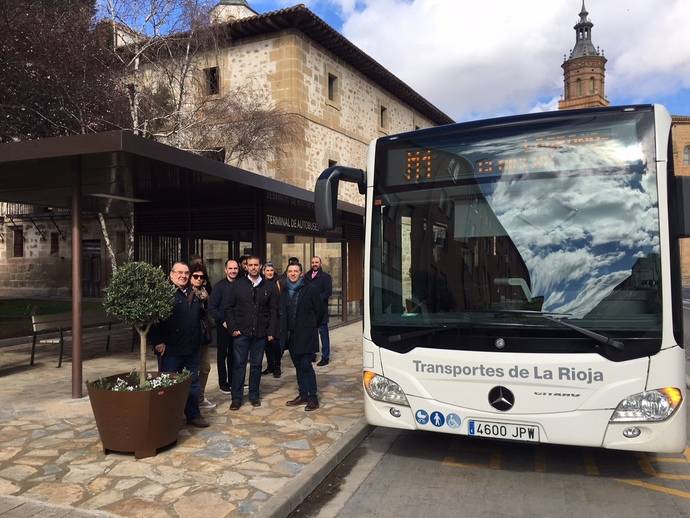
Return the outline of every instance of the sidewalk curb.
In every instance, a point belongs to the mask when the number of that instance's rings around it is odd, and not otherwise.
[[[262,506],[258,508],[257,514],[265,518],[285,518],[301,504],[346,456],[350,453],[373,431],[374,427],[368,424],[363,416],[339,439],[307,466],[299,475],[289,482],[273,496]]]
[[[5,495],[0,495],[0,516],[7,514],[12,517],[14,511],[16,511],[25,504],[35,508],[32,510],[38,510],[40,514],[26,514],[26,516],[39,516],[43,515],[42,511],[52,511],[59,510],[70,514],[64,516],[87,517],[116,518],[121,518],[120,516],[109,512],[92,509],[86,509],[63,505],[55,504],[36,499],[29,498],[21,496]],[[23,512],[19,510],[19,514],[14,513],[15,516],[24,516]],[[11,507],[7,507],[4,503],[10,503]],[[54,513],[47,513],[52,516]]]

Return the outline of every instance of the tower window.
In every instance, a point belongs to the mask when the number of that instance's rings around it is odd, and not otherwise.
[[[206,95],[215,95],[219,94],[219,67],[212,67],[204,69],[205,91]]]
[[[581,79],[577,79],[576,83],[577,93],[578,96],[582,96],[583,94],[583,88]]]
[[[590,78],[590,94],[594,94],[595,92],[595,80],[594,78]]]
[[[690,166],[690,145],[686,145],[684,148],[683,155],[683,165],[686,166]]]

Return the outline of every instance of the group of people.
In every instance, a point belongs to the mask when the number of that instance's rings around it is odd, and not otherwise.
[[[201,414],[202,407],[209,409],[217,406],[206,398],[205,391],[210,371],[209,345],[213,342],[213,330],[215,326],[217,341],[217,363],[220,392],[231,395],[230,411],[238,411],[243,403],[246,369],[249,362],[248,400],[253,407],[261,406],[260,382],[262,374],[271,374],[278,379],[282,374],[281,363],[284,350],[288,351],[296,371],[299,395],[285,403],[289,406],[303,405],[306,412],[319,409],[316,376],[313,366],[321,337],[321,357],[318,366],[328,365],[330,361],[330,343],[328,331],[328,300],[332,293],[332,278],[322,268],[322,260],[317,256],[311,258],[311,270],[305,273],[298,259],[291,257],[283,274],[279,276],[271,261],[262,266],[259,256],[251,255],[236,260],[228,259],[225,264],[225,277],[212,286],[202,259],[196,256],[189,264],[178,262],[171,267],[170,280],[177,287],[171,317],[152,326],[149,337],[159,362],[159,371],[180,372],[185,368],[192,373],[192,382],[185,410],[188,424],[205,428],[210,424]],[[262,372],[264,354],[268,367]]]

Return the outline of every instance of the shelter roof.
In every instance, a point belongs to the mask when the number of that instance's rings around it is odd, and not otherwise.
[[[185,194],[184,190],[194,178],[197,184],[204,180],[211,185],[221,185],[225,181],[313,203],[314,192],[150,140],[144,139],[124,130],[92,134],[58,137],[0,145],[0,200],[51,207],[70,208],[71,201],[73,173],[76,168],[81,168],[84,210],[101,211],[107,203],[108,213],[127,213],[131,202],[159,201]],[[342,211],[360,216],[364,214],[363,207],[340,201],[337,207]]]

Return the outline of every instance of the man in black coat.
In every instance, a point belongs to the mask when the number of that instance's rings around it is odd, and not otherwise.
[[[318,330],[326,316],[326,308],[314,284],[306,283],[302,275],[302,268],[300,264],[288,265],[285,282],[285,289],[281,292],[279,309],[280,319],[280,331],[281,343],[286,344],[296,370],[299,392],[297,397],[287,402],[287,406],[306,404],[305,411],[316,410],[319,406],[315,373],[312,365],[311,358],[318,350]]]
[[[232,399],[230,410],[238,410],[242,405],[244,381],[248,356],[250,359],[249,398],[252,406],[260,407],[260,385],[262,361],[267,340],[271,340],[276,336],[278,296],[277,287],[272,283],[266,283],[260,274],[261,263],[257,256],[248,256],[247,261],[247,275],[236,280],[231,291],[225,320],[228,330],[233,337],[233,354]]]
[[[185,368],[191,372],[192,381],[185,409],[185,415],[189,424],[198,427],[208,427],[209,423],[201,416],[199,405],[199,397],[200,385],[199,380],[200,352],[202,340],[201,320],[203,316],[203,309],[201,301],[195,296],[189,282],[190,271],[187,263],[177,262],[171,267],[170,280],[177,288],[175,295],[172,314],[169,318],[152,326],[149,336],[159,360],[159,368],[161,372],[181,372]]]
[[[238,262],[232,259],[227,259],[225,266],[225,272],[226,276],[215,285],[209,299],[209,313],[214,320],[216,326],[217,338],[217,366],[220,391],[226,394],[231,394],[232,364],[232,344],[233,340],[227,329],[225,321],[225,314],[229,306],[230,294],[233,284],[237,280],[239,272],[239,266]]]
[[[304,275],[305,282],[315,286],[323,303],[326,308],[326,314],[324,319],[319,328],[319,333],[321,340],[321,360],[316,364],[319,366],[324,366],[329,364],[330,358],[330,340],[328,326],[328,301],[332,294],[332,277],[322,269],[322,261],[320,257],[314,256],[311,260],[311,271]]]

